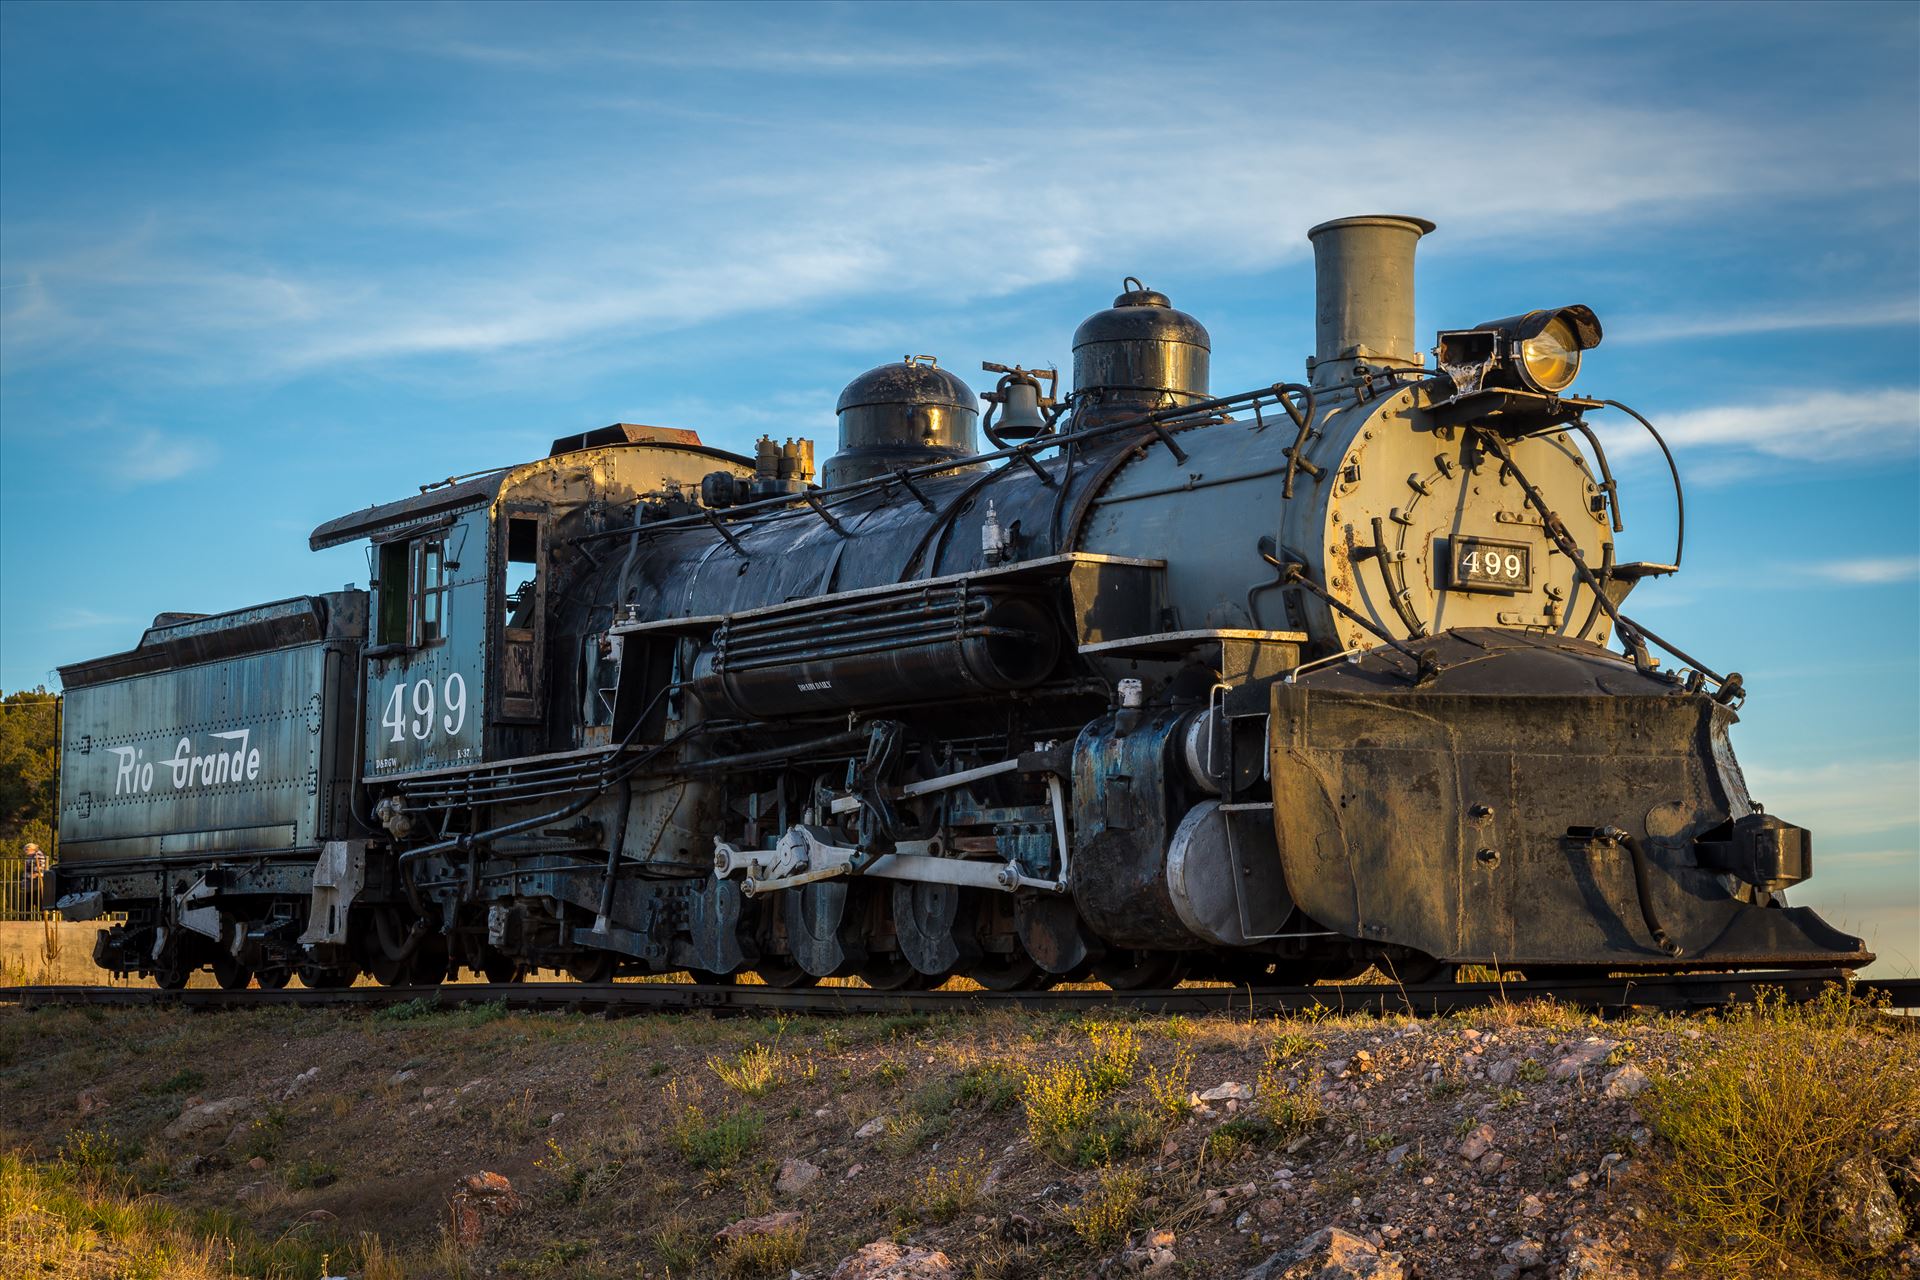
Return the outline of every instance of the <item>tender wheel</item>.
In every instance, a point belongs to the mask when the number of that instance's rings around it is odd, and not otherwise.
[[[300,965],[297,971],[303,985],[310,989],[321,990],[335,990],[351,987],[359,975],[358,967],[352,965],[340,966],[326,966],[308,963]]]
[[[447,979],[448,949],[445,937],[431,931],[414,939],[392,908],[382,907],[373,912],[371,927],[365,931],[362,957],[365,971],[383,986],[396,987],[439,984]]]
[[[222,990],[238,990],[245,989],[253,979],[253,972],[228,953],[222,950],[213,961],[212,968],[217,983]]]
[[[449,965],[449,954],[445,939],[439,935],[432,935],[422,941],[411,960],[409,967],[412,982],[417,985],[428,986],[438,986],[447,980]]]
[[[412,985],[411,966],[408,961],[398,960],[381,953],[368,958],[366,971],[379,984],[386,987]]]
[[[567,972],[574,980],[584,983],[601,983],[609,981],[613,977],[616,966],[616,958],[612,952],[598,950],[575,953],[567,962]]]
[[[282,990],[291,982],[292,970],[285,966],[274,966],[261,969],[255,979],[262,990]]]
[[[1163,952],[1121,951],[1110,954],[1094,966],[1092,975],[1116,991],[1129,991],[1172,988],[1180,982],[1187,967],[1187,958],[1179,953]]]
[[[785,959],[764,958],[754,967],[766,986],[780,988],[795,988],[810,987],[818,984],[818,977],[805,971],[797,964]]]
[[[496,951],[489,950],[482,959],[480,970],[490,983],[499,984],[519,982],[523,980],[526,972],[517,959]]]

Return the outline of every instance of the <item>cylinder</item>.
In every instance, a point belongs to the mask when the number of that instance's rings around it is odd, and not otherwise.
[[[1315,253],[1316,287],[1316,353],[1310,367],[1315,386],[1326,386],[1350,378],[1355,364],[1413,366],[1420,363],[1415,335],[1414,260],[1418,238],[1436,228],[1426,219],[1392,215],[1372,215],[1345,218],[1319,224],[1307,232]]]
[[[1074,410],[1071,427],[1078,430],[1209,398],[1210,339],[1206,329],[1195,317],[1174,308],[1165,294],[1139,286],[1131,277],[1126,283],[1134,286],[1116,298],[1112,307],[1095,314],[1081,324],[1074,335]]]

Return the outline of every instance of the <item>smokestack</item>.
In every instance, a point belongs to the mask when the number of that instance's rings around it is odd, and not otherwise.
[[[1350,377],[1355,362],[1412,367],[1420,362],[1414,332],[1414,257],[1419,237],[1434,230],[1435,224],[1422,218],[1388,215],[1348,217],[1316,225],[1308,233],[1316,255],[1316,356],[1309,363],[1314,386],[1327,386]]]

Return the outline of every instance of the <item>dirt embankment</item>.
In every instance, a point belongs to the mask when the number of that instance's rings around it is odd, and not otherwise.
[[[1088,1023],[1043,1014],[747,1021],[678,1016],[621,1021],[403,1007],[377,1014],[283,1011],[219,1014],[0,1010],[0,1112],[10,1153],[0,1174],[0,1272],[113,1275],[399,1276],[957,1278],[1085,1276],[1578,1278],[1784,1274],[1912,1275],[1919,1258],[1920,1164],[1907,1131],[1920,1117],[1920,1039],[1909,1025],[1853,1010],[1790,1035],[1742,1021],[1596,1020],[1547,1005],[1442,1020],[1162,1018]],[[1675,1142],[1693,1167],[1753,1159],[1739,1141],[1792,1145],[1808,1126],[1851,1147],[1816,1153],[1783,1246],[1746,1207],[1676,1176]],[[1837,1119],[1787,1074],[1774,1083],[1751,1037],[1765,1034],[1804,1081],[1840,1071],[1875,1114]],[[1790,1111],[1770,1137],[1739,1111],[1763,1085]],[[1716,1107],[1746,1136],[1714,1155]]]

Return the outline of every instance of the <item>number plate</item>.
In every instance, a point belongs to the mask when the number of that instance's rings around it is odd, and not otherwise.
[[[1450,587],[1455,590],[1511,593],[1528,591],[1531,587],[1531,548],[1528,544],[1496,541],[1472,537],[1455,537],[1450,542]]]

